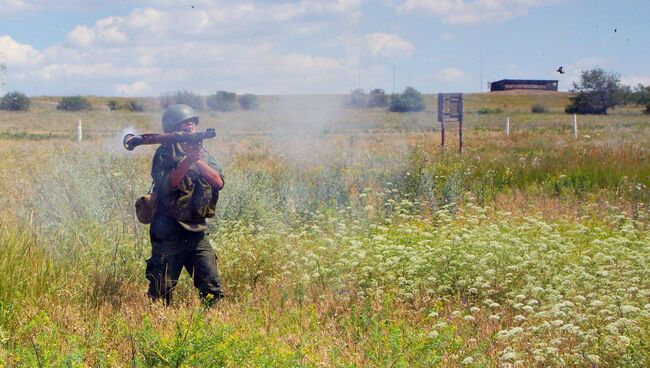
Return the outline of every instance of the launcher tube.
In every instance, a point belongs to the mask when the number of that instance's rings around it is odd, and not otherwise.
[[[124,137],[123,142],[124,147],[128,150],[132,150],[136,147],[142,145],[162,144],[185,143],[201,144],[204,139],[210,139],[215,137],[216,133],[214,129],[210,128],[203,132],[191,133],[183,132],[179,132],[156,134],[144,134],[140,135],[128,134]]]

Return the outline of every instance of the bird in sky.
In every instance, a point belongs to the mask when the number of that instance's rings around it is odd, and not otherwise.
[[[563,68],[563,66],[561,66],[555,71],[561,74],[565,74],[565,72]]]

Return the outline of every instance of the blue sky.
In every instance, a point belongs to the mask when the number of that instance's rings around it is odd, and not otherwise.
[[[622,83],[650,85],[650,49],[647,45],[650,38],[650,0],[446,0],[220,1],[199,0],[187,1],[135,1],[61,0],[56,2],[37,0],[0,0],[0,63],[6,65],[0,92],[18,91],[31,95],[157,96],[168,91],[186,90],[207,95],[225,89],[238,93],[273,94],[344,94],[359,86],[367,91],[378,87],[390,92],[411,86],[425,93],[486,91],[487,82],[506,78],[559,79],[560,90],[570,89],[582,70],[598,67],[620,74]],[[554,72],[560,66],[564,66],[566,74]]]

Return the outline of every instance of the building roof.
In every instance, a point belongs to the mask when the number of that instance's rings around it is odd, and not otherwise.
[[[537,84],[556,83],[559,81],[557,80],[546,80],[526,79],[504,79],[492,82],[493,83],[512,83],[510,84],[524,83],[531,84],[529,83]]]

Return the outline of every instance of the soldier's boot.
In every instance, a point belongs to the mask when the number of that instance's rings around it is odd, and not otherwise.
[[[206,308],[210,308],[215,306],[221,301],[225,298],[225,296],[223,292],[219,291],[215,293],[206,293],[200,292],[199,295],[203,304]]]

